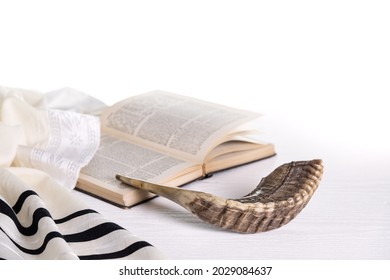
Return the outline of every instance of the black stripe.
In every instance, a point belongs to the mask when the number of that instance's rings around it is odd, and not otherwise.
[[[29,227],[25,227],[21,225],[14,211],[7,203],[0,199],[0,213],[2,213],[6,215],[13,220],[14,223],[20,233],[26,236],[30,236],[35,235],[38,229],[38,224],[40,220],[41,219],[45,217],[50,217],[51,219],[51,216],[47,209],[43,208],[38,208],[34,211],[31,225]]]
[[[29,196],[34,195],[38,196],[38,194],[31,190],[26,190],[28,191],[24,191],[19,197],[17,201],[13,207],[12,206],[13,210],[16,214],[19,213],[25,201]]]
[[[118,225],[114,223],[108,222],[104,223],[103,223],[79,233],[64,235],[64,239],[68,242],[82,242],[94,240],[106,235],[114,231],[118,230],[122,230],[123,228]]]
[[[122,250],[115,252],[103,254],[99,254],[89,255],[80,256],[78,257],[82,260],[94,260],[109,259],[122,258],[128,256],[141,249],[148,246],[152,246],[152,245],[144,241],[139,241],[134,243]]]
[[[60,224],[68,221],[77,217],[88,214],[93,213],[99,213],[94,210],[90,209],[85,209],[73,213],[63,218],[57,219],[54,220],[56,224]]]
[[[62,235],[58,232],[55,231],[51,232],[50,232],[46,235],[42,245],[39,248],[35,249],[28,249],[23,247],[17,243],[11,238],[9,236],[0,226],[0,229],[12,242],[19,250],[25,253],[32,255],[37,255],[43,253],[46,248],[49,241],[55,238],[59,238],[63,239]]]

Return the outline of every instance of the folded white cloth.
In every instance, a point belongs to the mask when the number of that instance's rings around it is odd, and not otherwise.
[[[109,259],[116,258],[139,259],[161,259],[164,255],[153,246],[133,235],[127,230],[107,220],[101,215],[80,201],[72,194],[80,169],[89,162],[99,145],[100,129],[98,117],[81,113],[96,113],[105,105],[93,99],[79,92],[69,89],[53,92],[46,96],[36,92],[16,89],[0,88],[0,259]],[[61,101],[69,93],[74,103]],[[55,107],[66,110],[51,109]],[[94,104],[91,108],[87,104]]]
[[[81,113],[91,115],[100,115],[103,109],[108,106],[101,101],[82,92],[72,88],[62,88],[57,90],[52,91],[45,94],[45,99],[47,107],[52,109],[56,109]]]
[[[46,100],[44,95],[34,92],[22,91],[0,88],[0,106],[1,110],[0,123],[1,139],[0,148],[3,152],[0,156],[1,167],[10,165],[28,167],[45,171],[62,185],[72,189],[75,185],[80,168],[88,163],[97,149],[99,144],[100,127],[98,117],[68,111],[49,109],[46,105]]]

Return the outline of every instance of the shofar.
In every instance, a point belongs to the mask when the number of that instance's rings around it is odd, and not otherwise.
[[[320,182],[323,171],[322,161],[317,159],[309,161],[298,161],[285,164],[280,166],[267,176],[263,178],[255,189],[247,195],[239,199],[227,199],[215,196],[211,194],[179,188],[164,186],[126,177],[118,174],[116,178],[126,184],[137,188],[142,189],[167,198],[182,206],[190,212],[194,214],[204,221],[222,228],[233,231],[243,233],[254,233],[267,231],[281,227],[296,217],[299,212],[306,206]]]

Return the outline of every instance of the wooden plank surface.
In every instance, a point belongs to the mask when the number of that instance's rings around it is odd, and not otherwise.
[[[190,183],[186,188],[203,191],[230,198],[237,198],[246,194],[254,188],[260,180],[280,164],[291,161],[318,158],[323,158],[325,168],[323,178],[318,189],[307,206],[293,221],[279,229],[264,233],[249,235],[228,232],[205,224],[172,202],[160,197],[130,209],[122,209],[79,192],[75,191],[76,195],[83,199],[93,208],[158,248],[170,259],[390,259],[390,154],[388,150],[372,151],[365,149],[356,150],[345,148],[341,145],[332,145],[332,141],[316,141],[306,134],[294,133],[287,136],[282,132],[294,131],[293,127],[281,126],[277,120],[267,122],[269,135],[273,135],[278,154],[272,158],[214,174],[211,178]]]

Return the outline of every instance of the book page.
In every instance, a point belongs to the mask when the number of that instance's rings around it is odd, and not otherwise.
[[[114,188],[127,188],[114,178],[116,174],[122,174],[134,178],[151,181],[157,183],[165,177],[174,175],[190,166],[188,163],[181,160],[152,150],[146,149],[140,146],[106,135],[102,135],[100,145],[98,150],[88,165],[81,170],[81,173],[104,183],[109,187]]]
[[[157,91],[132,97],[114,105],[104,112],[101,118],[103,129],[106,133],[124,137],[134,142],[190,160],[197,162],[202,162],[205,156],[210,149],[218,144],[218,139],[222,139],[224,135],[236,127],[250,120],[256,119],[259,115],[254,113],[227,107],[183,96],[161,91]]]

